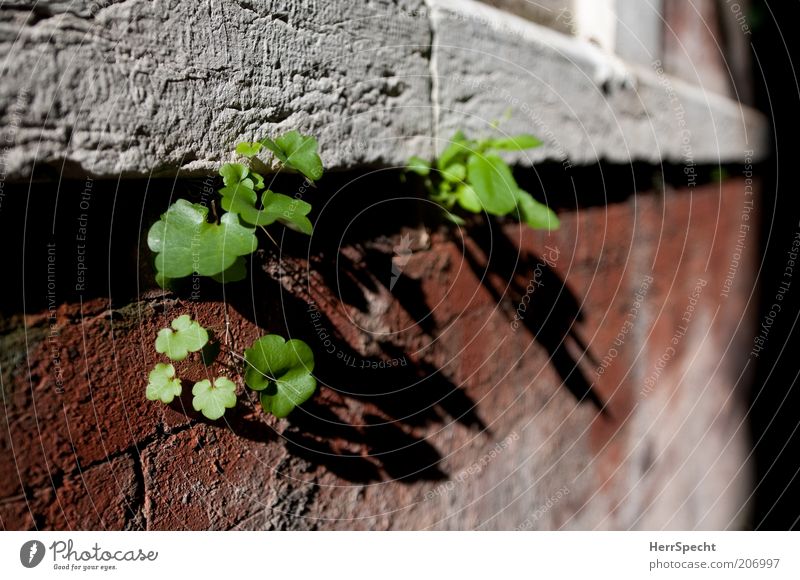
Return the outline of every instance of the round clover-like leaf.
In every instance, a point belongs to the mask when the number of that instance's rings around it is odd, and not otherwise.
[[[246,227],[241,224],[237,215],[233,213],[227,213],[222,216],[219,224],[209,223],[206,220],[208,209],[203,206],[180,199],[171,206],[151,228],[148,234],[148,245],[152,251],[156,253],[155,263],[158,283],[163,284],[166,280],[185,277],[195,272],[204,276],[214,276],[223,272],[232,266],[239,257],[251,254],[257,247],[258,242],[255,233],[255,229]]]
[[[457,163],[452,163],[441,171],[442,178],[446,181],[453,183],[461,183],[466,179],[467,173],[467,169],[463,164]]]
[[[457,188],[456,194],[459,205],[466,210],[475,213],[480,213],[482,210],[481,201],[475,192],[473,188],[467,185],[462,185]]]
[[[232,186],[240,183],[246,180],[249,174],[249,170],[245,165],[237,163],[226,163],[219,169],[219,174],[223,179],[223,183],[227,186]]]
[[[181,315],[171,322],[171,328],[161,329],[158,333],[155,346],[157,352],[164,354],[173,361],[180,361],[185,359],[189,353],[199,351],[205,346],[209,339],[206,329],[188,315]]]
[[[236,384],[226,377],[216,377],[213,381],[207,380],[202,380],[194,385],[192,391],[193,397],[192,404],[195,411],[199,411],[207,418],[211,420],[216,420],[223,416],[226,409],[235,407],[237,401],[236,396]]]
[[[257,142],[241,142],[236,145],[235,150],[237,154],[250,158],[256,156],[260,151],[262,147],[261,143]]]
[[[215,281],[222,284],[235,282],[243,280],[247,277],[247,268],[245,259],[239,256],[231,267],[224,271],[211,277]]]
[[[316,390],[316,379],[310,374],[299,371],[291,371],[283,375],[282,379],[273,383],[260,393],[260,401],[264,411],[272,414],[278,418],[284,418],[290,414],[292,410],[310,398]]]
[[[322,177],[323,165],[317,151],[318,145],[315,137],[305,136],[296,131],[290,131],[272,140],[265,138],[260,143],[271,151],[284,165],[301,173],[313,182]]]
[[[245,351],[245,359],[247,363],[245,382],[252,389],[260,392],[260,398],[263,409],[279,418],[285,417],[297,406],[309,399],[316,389],[316,380],[311,373],[314,367],[313,353],[306,343],[296,338],[288,341],[277,335],[267,335],[255,341],[251,347]]]
[[[261,210],[255,206],[258,196],[253,189],[239,185],[226,187],[220,190],[222,196],[221,205],[227,211],[238,214],[244,222],[257,226],[264,226],[269,225],[277,221],[296,231],[310,235],[312,232],[313,226],[306,216],[313,208],[307,202],[268,190],[264,191],[261,197]]]
[[[159,400],[165,403],[169,403],[173,401],[174,397],[180,396],[182,390],[181,381],[175,375],[175,369],[172,364],[158,363],[150,372],[148,378],[148,384],[146,390],[146,399],[153,401]]]

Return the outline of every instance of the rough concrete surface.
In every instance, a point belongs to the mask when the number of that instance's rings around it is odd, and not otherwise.
[[[132,0],[121,2],[21,2],[0,12],[0,56],[4,81],[0,89],[1,140],[12,145],[5,151],[6,174],[13,177],[90,173],[99,176],[205,173],[214,170],[236,141],[294,128],[319,136],[326,166],[333,169],[379,164],[401,165],[413,154],[430,157],[458,127],[479,134],[511,112],[501,130],[533,132],[545,140],[545,146],[516,161],[567,160],[576,164],[631,160],[710,163],[741,161],[746,148],[761,152],[765,126],[758,114],[723,98],[655,74],[652,69],[633,69],[597,47],[472,0],[414,0],[365,2],[225,1],[205,4]]]
[[[9,174],[26,174],[35,163],[100,175],[173,173],[178,169],[207,171],[242,138],[250,139],[294,128],[319,136],[327,166],[342,167],[404,158],[416,152],[426,154],[427,141],[419,136],[430,133],[429,88],[429,29],[426,17],[418,15],[422,0],[365,2],[287,1],[153,2],[149,0],[85,2],[21,2],[2,10],[0,36],[3,81],[0,96],[4,140],[15,144],[6,154]]]

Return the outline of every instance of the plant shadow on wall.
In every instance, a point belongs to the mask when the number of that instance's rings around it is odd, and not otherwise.
[[[460,289],[466,295],[483,288],[510,326],[516,323],[529,334],[521,342],[535,341],[575,403],[589,405],[606,421],[619,419],[594,386],[592,370],[599,364],[574,328],[583,321],[581,302],[555,268],[570,258],[554,256],[547,243],[547,234],[536,235],[535,254],[517,239],[526,228],[510,217],[482,215],[466,219],[459,229],[400,172],[383,170],[364,175],[328,174],[313,194],[321,210],[313,215],[314,235],[310,239],[291,232],[254,256],[250,272],[251,284],[232,285],[225,296],[227,304],[258,327],[306,341],[316,354],[315,377],[324,388],[292,414],[281,436],[292,453],[349,481],[362,483],[390,479],[406,482],[444,479],[440,453],[426,437],[457,423],[477,434],[488,430],[475,403],[484,393],[479,377],[461,377],[458,360],[447,360],[436,344],[446,340],[450,320],[433,315],[437,308],[424,284],[426,276],[440,285],[442,247],[449,242],[463,261],[473,287]],[[565,171],[560,163],[515,172],[517,182],[531,192],[547,191],[547,203],[567,213],[624,202],[641,191],[659,190],[666,183],[679,182],[680,176],[659,176],[648,165],[598,165]],[[431,266],[416,276],[403,258],[408,252],[421,254]],[[538,282],[523,317],[516,310],[528,293],[531,280]],[[258,431],[245,423],[240,427],[251,436]],[[440,245],[434,252],[426,252],[435,237]],[[615,184],[613,192],[601,186],[606,180]],[[533,214],[535,219],[546,221],[548,215]]]
[[[390,293],[392,255],[376,248],[391,247],[390,239],[400,236],[400,231],[414,221],[391,212],[371,213],[369,222],[358,222],[343,233],[352,218],[354,204],[359,197],[388,183],[386,176],[363,180],[360,186],[346,188],[326,209],[325,218],[317,223],[311,245],[296,235],[280,241],[281,254],[274,248],[258,255],[250,276],[257,295],[282,296],[281,300],[254,300],[249,292],[228,292],[227,303],[252,322],[260,327],[289,324],[286,334],[303,340],[314,348],[316,357],[315,376],[323,388],[318,395],[289,416],[289,426],[282,434],[292,452],[313,464],[323,466],[347,481],[366,482],[389,478],[407,482],[442,479],[441,455],[425,438],[415,434],[422,428],[456,421],[477,431],[487,429],[476,412],[476,404],[427,351],[411,353],[407,345],[417,341],[432,342],[435,328],[420,287],[417,282],[400,276]],[[381,340],[358,328],[358,323],[375,315],[369,308],[377,300],[391,301],[396,311],[392,319],[405,321],[410,328],[391,339]],[[335,176],[319,186],[321,190],[336,191],[346,180]],[[380,235],[373,230],[379,220]],[[374,243],[380,237],[385,243]]]
[[[470,228],[470,237],[474,242],[464,254],[475,275],[483,281],[483,285],[496,301],[516,309],[511,318],[512,329],[523,325],[548,355],[550,363],[558,374],[564,387],[570,391],[577,401],[590,403],[604,415],[609,411],[581,366],[580,358],[597,365],[587,346],[575,331],[575,325],[583,320],[583,313],[578,300],[554,268],[558,253],[547,245],[538,256],[519,248],[499,225],[483,222]],[[492,248],[492,257],[488,260],[484,248]]]
[[[275,303],[284,321],[301,319],[304,309],[328,355],[335,355],[334,369],[326,381],[326,366],[318,365],[312,347],[295,333],[284,339],[293,329],[259,338],[241,357],[232,351],[228,337],[219,343],[228,353],[228,361],[202,360],[212,371],[192,387],[192,407],[213,422],[237,405],[236,386],[227,374],[242,361],[245,386],[258,393],[263,410],[282,419],[313,396],[319,379],[341,398],[362,398],[361,413],[350,422],[332,412],[335,403],[313,415],[302,409],[316,424],[294,419],[285,435],[295,452],[315,461],[322,456],[327,467],[351,479],[372,480],[376,472],[362,464],[368,456],[390,479],[440,479],[439,455],[429,443],[413,435],[418,428],[455,421],[486,431],[468,394],[449,379],[461,369],[445,370],[447,351],[436,353],[433,320],[420,285],[399,284],[397,296],[392,293],[413,250],[409,233],[394,239],[393,255],[379,261],[392,267],[388,286],[370,270],[385,249],[400,214],[421,217],[419,196],[400,195],[413,209],[404,212],[373,202],[378,212],[359,224],[351,209],[359,203],[342,204],[343,193],[318,223],[333,224],[321,232],[306,217],[313,208],[301,197],[323,175],[316,140],[293,131],[276,137],[236,145],[240,161],[222,165],[221,207],[228,213],[217,214],[215,206],[179,198],[148,231],[147,242],[155,255],[156,281],[162,287],[178,286],[193,273],[228,285],[247,279],[247,258],[258,249],[257,227],[262,229],[283,255],[262,248],[264,280],[252,279],[254,286],[275,290],[279,303],[256,300],[232,305],[260,329],[276,318]],[[559,219],[550,209],[516,184],[510,168],[497,152],[522,150],[542,144],[533,136],[473,140],[458,132],[433,166],[416,157],[409,162],[410,171],[422,177],[432,205],[438,211],[433,230],[442,230],[442,218],[459,225],[467,222],[456,213],[479,214],[484,209],[494,216],[513,215],[533,228],[557,229]],[[209,343],[208,331],[184,313],[159,332],[155,350],[177,363]],[[168,404],[182,394],[182,380],[171,362],[158,362],[150,373],[146,398]],[[303,244],[277,244],[265,227],[276,223],[326,242],[318,253],[310,247],[305,293],[302,257],[289,255]],[[274,180],[264,179],[283,167],[306,177],[301,195],[289,196],[273,191]],[[423,232],[418,242],[429,236],[423,219],[412,224]],[[332,456],[350,462],[346,469],[331,465]],[[266,161],[259,155],[267,149],[273,154]],[[336,254],[330,252],[333,240],[339,240]],[[334,280],[339,295],[323,290],[333,287]],[[403,333],[401,340],[385,338]],[[340,279],[348,280],[342,293]],[[381,232],[369,231],[380,223]],[[254,397],[245,389],[246,400]],[[316,284],[322,293],[311,290]]]
[[[508,306],[519,300],[525,287],[513,280],[530,277],[541,264],[530,259],[513,264],[517,252],[495,221],[490,227],[478,219],[467,230],[476,245],[488,244],[510,255],[482,265],[475,249],[466,250],[454,228],[434,205],[422,203],[397,172],[383,172],[354,179],[349,175],[329,176],[319,184],[320,196],[338,192],[327,205],[311,239],[286,231],[276,245],[268,245],[253,255],[247,281],[221,287],[209,281],[200,292],[208,300],[221,301],[260,328],[305,341],[315,352],[315,377],[323,388],[290,415],[286,429],[279,434],[292,453],[349,481],[364,482],[392,479],[407,482],[444,479],[440,454],[424,435],[457,422],[476,433],[488,431],[466,386],[458,379],[457,361],[444,361],[435,343],[449,339],[436,322],[420,280],[395,267],[405,239],[417,236],[409,251],[421,251],[419,238],[435,235],[454,245],[474,270],[474,284],[484,284],[497,302],[501,297],[486,279],[500,277],[514,282],[501,300]],[[524,323],[531,328],[539,324],[537,335],[557,362],[569,388],[574,386],[577,364],[562,347],[563,339],[579,316],[577,301],[550,267],[546,265],[547,292],[538,296]],[[279,438],[257,413],[237,408],[224,417],[234,433],[259,442]],[[396,333],[386,335],[363,328],[379,318],[388,320]],[[367,195],[375,208],[361,219],[354,219],[353,207],[363,207]],[[190,401],[185,397],[174,409],[191,408]],[[439,264],[434,261],[427,275],[436,276]],[[374,310],[376,304],[389,310]],[[470,295],[477,287],[464,290]]]
[[[569,349],[569,342],[591,361],[573,326],[582,319],[579,302],[552,266],[541,258],[520,252],[497,221],[472,220],[465,230],[472,241],[466,248],[453,225],[442,220],[441,211],[421,201],[396,172],[382,172],[353,180],[351,176],[328,176],[319,189],[337,193],[326,206],[309,246],[297,237],[281,241],[280,260],[276,249],[260,254],[251,274],[256,295],[275,296],[284,288],[282,302],[253,300],[247,292],[228,293],[227,302],[241,314],[259,326],[291,323],[285,334],[305,340],[317,353],[315,376],[325,388],[288,418],[291,426],[283,433],[292,452],[351,481],[365,482],[387,477],[404,481],[443,479],[439,452],[418,433],[428,433],[433,425],[444,430],[453,421],[477,432],[487,430],[468,386],[460,380],[454,361],[442,360],[436,341],[449,339],[432,314],[438,304],[430,304],[420,280],[394,267],[411,237],[411,251],[426,251],[419,239],[434,235],[456,246],[477,285],[482,285],[512,323],[515,307],[525,294],[528,280],[537,275],[541,286],[521,323],[549,355],[549,360],[576,401],[589,402],[600,412],[605,406]],[[380,327],[374,334],[363,328],[378,319],[391,321],[392,332]],[[371,210],[359,219],[354,217],[353,207],[364,207],[364,199],[369,199]],[[481,248],[493,247],[491,260],[486,260]],[[426,275],[437,276],[435,259]],[[476,288],[461,289],[470,295]],[[347,400],[359,400],[354,408]]]
[[[456,228],[398,172],[384,171],[353,180],[353,174],[329,175],[307,196],[319,209],[311,217],[320,216],[312,238],[293,231],[276,231],[277,245],[261,239],[261,248],[248,259],[249,278],[221,285],[201,277],[200,303],[179,292],[165,297],[153,290],[152,257],[139,237],[139,224],[129,216],[141,213],[145,229],[165,210],[163,192],[171,190],[197,204],[206,194],[205,182],[190,180],[123,183],[131,195],[122,194],[114,183],[93,182],[87,279],[80,292],[73,292],[75,228],[82,214],[79,203],[87,183],[65,183],[60,207],[55,238],[47,234],[48,219],[40,219],[27,230],[25,264],[45,264],[48,242],[54,241],[64,256],[58,261],[59,303],[87,302],[94,298],[113,298],[112,309],[137,299],[138,281],[132,263],[140,262],[147,298],[156,310],[169,305],[168,319],[184,314],[189,304],[212,312],[214,304],[224,303],[260,328],[307,342],[317,355],[314,375],[324,388],[292,413],[282,434],[292,452],[349,480],[366,482],[390,478],[405,481],[443,479],[440,454],[424,435],[455,422],[477,433],[486,429],[473,396],[478,377],[465,384],[456,364],[429,343],[447,339],[446,324],[431,314],[438,306],[430,303],[422,279],[401,268],[407,253],[424,252],[428,233],[452,242],[475,271],[475,284],[488,284],[487,278],[514,282],[508,292],[486,285],[496,302],[504,302],[511,323],[513,307],[525,292],[522,280],[530,279],[536,265],[532,256],[516,262],[517,250],[494,218],[490,225],[480,216],[466,227],[477,248],[464,246]],[[560,345],[580,316],[578,302],[547,265],[545,285],[524,321],[546,349],[578,399],[585,399],[584,384],[575,379],[576,363]],[[179,413],[261,443],[280,439],[258,408],[257,397],[226,411],[229,383],[211,381],[202,395],[219,388],[221,411],[227,422],[206,418],[210,408],[202,404],[194,410],[195,395],[184,387],[169,405]],[[28,312],[47,309],[47,297],[41,293],[3,302],[3,310],[21,312],[23,302]],[[199,385],[206,377],[202,369],[193,373],[176,361],[176,376]],[[384,318],[393,329],[406,328],[399,335],[381,336],[382,328],[369,328],[369,322]],[[42,268],[24,273],[28,287],[45,288]],[[297,181],[280,175],[274,185],[277,191],[293,192]],[[327,329],[336,348],[329,354],[320,342],[318,327]],[[481,264],[480,249],[492,246],[498,249],[489,264]],[[25,195],[9,197],[6,207],[24,210]],[[241,211],[254,212],[253,221],[260,222],[268,208],[249,207]],[[291,217],[302,232],[306,205]],[[354,208],[378,208],[354,221]],[[175,377],[164,367],[162,387]],[[144,211],[140,194],[145,185],[149,191]],[[19,228],[5,228],[5,236],[17,235]],[[425,275],[437,276],[438,262]],[[224,328],[208,327],[220,337]],[[317,305],[313,319],[308,305]],[[413,233],[410,246],[402,240]],[[236,201],[229,193],[229,208]],[[240,183],[249,178],[236,175]]]
[[[223,286],[205,279],[200,294],[204,303],[224,303],[261,328],[306,341],[317,354],[316,376],[323,388],[290,415],[287,429],[281,434],[294,454],[330,470],[346,480],[364,482],[393,478],[405,481],[443,479],[440,454],[423,434],[456,421],[477,433],[485,428],[470,387],[433,349],[417,350],[440,336],[441,326],[428,313],[437,306],[428,302],[421,280],[392,268],[404,234],[439,224],[441,234],[460,245],[457,229],[448,224],[395,172],[380,172],[349,185],[354,175],[332,174],[323,179],[310,197],[315,203],[333,196],[312,239],[295,232],[286,232],[279,248],[269,243],[250,258],[248,279]],[[112,309],[137,299],[136,269],[130,266],[142,255],[141,275],[153,277],[146,248],[131,243],[139,232],[139,224],[128,216],[142,213],[140,193],[144,182],[122,183],[131,189],[126,196],[115,183],[94,183],[87,278],[81,293],[73,294],[75,226],[80,198],[85,182],[62,183],[56,236],[49,236],[48,202],[40,197],[40,209],[46,216],[28,224],[25,256],[10,256],[10,270],[21,273],[12,280],[23,281],[19,260],[31,265],[46,263],[47,243],[55,242],[63,258],[58,261],[59,304],[113,297]],[[468,227],[474,246],[462,248],[468,264],[498,302],[504,302],[509,324],[527,283],[542,260],[532,255],[520,257],[508,232],[504,233],[496,220],[489,224],[480,218]],[[580,314],[579,303],[553,269],[545,264],[541,291],[522,322],[551,355],[551,361],[577,399],[592,400],[576,360],[563,346]],[[257,408],[257,400],[227,411],[224,421],[210,421],[192,409],[192,394],[186,389],[171,407],[195,419],[261,443],[281,440]],[[364,343],[363,333],[339,317],[343,308],[358,321],[371,318],[376,296],[391,299],[391,318],[412,324],[413,335]],[[144,212],[146,225],[164,210],[164,198],[154,194],[174,187],[172,181],[153,181]],[[328,329],[337,349],[332,356],[322,347],[309,312],[309,298],[317,301],[319,315],[317,325]],[[401,212],[389,203],[377,205],[382,210],[350,225],[355,208],[400,196],[406,200]],[[203,184],[195,180],[178,181],[176,191],[197,202],[203,195]],[[24,211],[26,188],[20,186],[19,195],[7,196],[5,217]],[[22,311],[22,296],[12,286],[2,308],[7,315]],[[48,308],[45,293],[26,294],[27,313]],[[46,287],[43,267],[24,273],[28,288]],[[406,361],[389,368],[357,368],[342,361]],[[20,228],[8,222],[3,231],[11,248]],[[166,302],[150,291],[148,298],[158,310]],[[483,250],[493,246],[492,260],[486,265]],[[333,289],[325,305],[318,289]],[[277,184],[276,190],[291,191],[290,185]],[[200,381],[203,377],[187,375],[187,379]],[[316,277],[308,280],[307,267]]]

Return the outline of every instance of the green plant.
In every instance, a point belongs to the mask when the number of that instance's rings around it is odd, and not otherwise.
[[[235,150],[244,162],[224,163],[219,170],[224,186],[218,190],[221,208],[227,213],[218,214],[212,204],[213,221],[209,221],[209,207],[178,198],[149,230],[147,238],[149,248],[155,253],[156,282],[165,288],[171,281],[194,274],[210,277],[222,283],[246,278],[245,258],[258,248],[256,230],[277,223],[310,236],[313,225],[307,217],[312,207],[303,200],[272,191],[265,186],[264,175],[282,169],[301,173],[310,184],[321,178],[323,170],[316,139],[291,131],[272,139],[237,143]],[[312,396],[317,382],[311,374],[314,364],[313,353],[306,343],[296,339],[288,341],[277,335],[267,335],[255,342],[244,357],[231,353],[246,365],[245,382],[252,390],[258,391],[262,408],[278,417],[285,417],[296,407]],[[192,353],[200,353],[205,366],[213,366],[222,344],[210,342],[209,332],[187,314],[172,320],[170,327],[159,330],[154,348],[172,361],[183,361]],[[236,406],[236,384],[226,376],[221,375],[194,383],[192,407],[212,421],[221,418],[227,409]],[[182,391],[182,383],[173,364],[157,363],[149,374],[146,396],[149,400],[171,403]],[[272,154],[265,162],[258,155],[265,150]]]
[[[158,283],[165,287],[171,279],[181,278],[195,273],[199,275],[213,277],[221,275],[229,281],[235,281],[239,275],[224,276],[225,272],[240,272],[239,268],[233,269],[237,262],[254,251],[258,244],[254,228],[243,227],[235,213],[224,214],[216,224],[207,222],[208,208],[179,198],[151,228],[148,234],[148,244],[151,250],[156,253],[155,261]]]
[[[211,420],[216,420],[223,416],[226,409],[235,407],[237,402],[236,393],[236,385],[231,380],[223,376],[210,380],[203,380],[196,383],[192,389],[193,399],[192,403],[195,410],[201,412],[207,418]]]
[[[172,361],[180,361],[185,359],[190,352],[198,352],[208,343],[209,337],[208,332],[197,322],[192,320],[189,315],[183,315],[171,321],[171,328],[165,328],[159,331],[155,345],[156,351],[167,355]]]
[[[459,130],[452,138],[448,146],[432,165],[420,157],[412,157],[408,163],[408,170],[422,176],[430,198],[446,209],[449,218],[463,224],[461,218],[450,212],[457,206],[462,210],[473,213],[485,212],[497,216],[512,215],[534,229],[555,229],[559,227],[559,221],[555,213],[518,186],[508,165],[497,153],[507,151],[520,151],[541,146],[542,142],[529,134],[503,138],[469,139]]]
[[[263,408],[277,417],[285,417],[296,407],[308,399],[315,391],[316,381],[311,373],[314,367],[313,353],[305,342],[295,339],[285,341],[282,337],[275,335],[267,335],[256,341],[245,353],[246,368],[245,381],[250,388],[260,392],[260,400]]]
[[[267,335],[256,340],[243,356],[231,353],[236,360],[244,364],[244,381],[249,388],[259,393],[260,401],[263,410],[280,418],[286,417],[297,406],[309,399],[316,390],[316,380],[313,376],[314,360],[313,352],[305,342],[295,339],[287,341],[279,335]],[[212,340],[210,332],[188,315],[182,315],[172,320],[169,328],[163,328],[157,334],[154,349],[174,362],[183,361],[192,353],[201,353],[201,358],[206,367],[216,364],[216,356],[207,355]],[[216,420],[222,417],[227,409],[235,407],[237,402],[235,383],[226,376],[220,375],[194,383],[192,390],[192,407],[210,420]],[[150,400],[170,403],[182,393],[182,382],[176,375],[176,370],[172,364],[157,363],[149,374],[145,397]]]
[[[245,162],[226,163],[218,170],[224,185],[218,191],[221,197],[220,204],[225,212],[218,216],[212,204],[213,221],[209,221],[209,207],[179,198],[149,230],[147,238],[148,246],[155,254],[156,281],[163,287],[169,286],[170,281],[194,274],[210,277],[220,282],[231,282],[243,279],[246,275],[245,257],[257,249],[256,227],[262,229],[277,222],[289,228],[308,235],[312,234],[312,225],[307,216],[313,207],[305,201],[272,191],[265,186],[264,174],[283,169],[300,173],[311,183],[322,177],[323,169],[316,139],[291,131],[272,140],[267,138],[260,141],[237,143],[236,152]],[[265,150],[271,152],[271,159],[263,162],[258,155]]]
[[[182,389],[181,381],[175,375],[175,367],[171,364],[157,363],[153,369],[149,374],[146,392],[147,399],[155,401],[159,400],[165,403],[169,403],[173,401],[174,397],[180,396]]]

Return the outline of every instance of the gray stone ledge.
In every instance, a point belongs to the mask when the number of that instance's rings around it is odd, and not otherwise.
[[[167,8],[148,0],[82,2],[20,2],[0,12],[0,141],[3,175],[23,179],[45,166],[68,175],[86,173],[101,177],[211,173],[237,140],[294,128],[319,136],[325,165],[332,169],[401,164],[412,154],[430,158],[457,127],[475,135],[490,131],[490,122],[511,114],[500,130],[535,133],[546,145],[514,160],[523,164],[566,159],[575,164],[638,161],[678,163],[741,162],[749,149],[756,159],[765,152],[766,124],[760,115],[729,100],[641,68],[632,68],[589,44],[471,0],[378,0],[370,3],[314,0],[225,0],[205,5],[181,0]],[[688,133],[678,126],[682,114]]]
[[[602,161],[625,163],[632,160],[656,163],[697,163],[742,162],[746,151],[754,151],[754,159],[766,154],[767,124],[760,114],[726,98],[661,74],[657,66],[646,68],[629,65],[592,45],[471,0],[429,0],[434,34],[433,58],[437,74],[435,100],[437,107],[439,149],[455,130],[461,128],[477,134],[491,132],[491,122],[507,118],[499,127],[507,133],[532,132],[546,142],[544,147],[519,156],[517,161],[528,164],[548,160],[567,161],[576,164],[590,164]]]
[[[222,0],[210,3],[180,0],[166,4],[144,0],[73,2],[33,2],[0,12],[0,59],[4,81],[0,87],[1,143],[14,143],[6,153],[7,172],[24,177],[36,163],[53,165],[100,176],[173,174],[178,170],[197,173],[212,171],[236,141],[293,128],[319,136],[326,165],[336,168],[392,162],[420,152],[430,155],[430,76],[429,72],[430,24],[422,0],[377,0],[370,3],[322,0]]]

